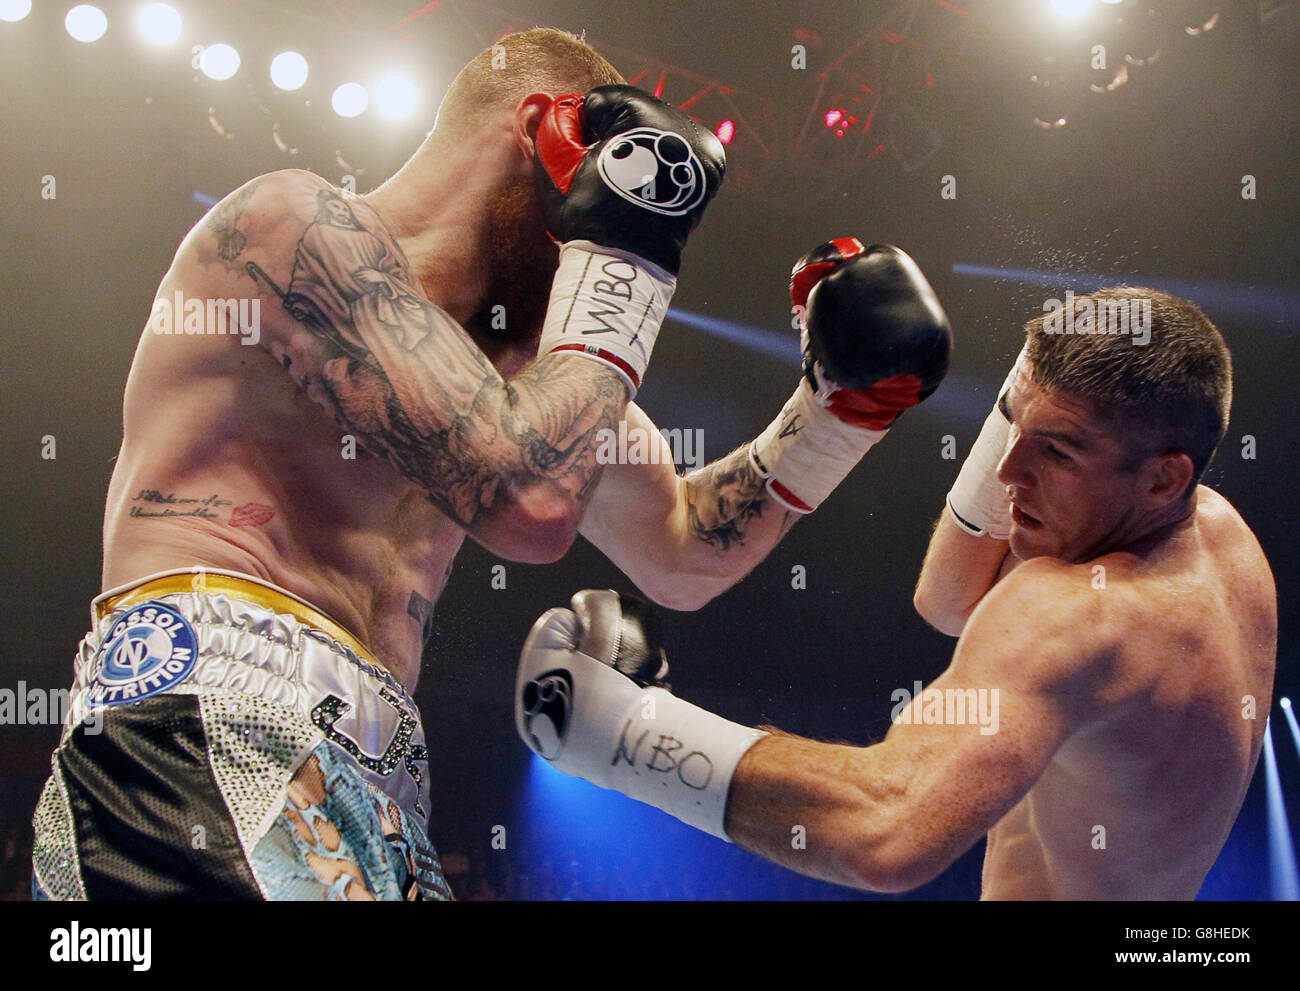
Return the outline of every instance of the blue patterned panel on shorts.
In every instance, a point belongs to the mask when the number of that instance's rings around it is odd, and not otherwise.
[[[254,849],[251,867],[270,900],[447,900],[452,898],[434,848],[413,817],[402,812],[392,800],[367,783],[349,757],[328,740],[318,745],[291,780],[283,811]]]

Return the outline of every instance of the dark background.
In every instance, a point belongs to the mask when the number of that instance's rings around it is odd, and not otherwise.
[[[1053,27],[1034,2],[972,3],[963,41],[886,80],[894,109],[907,103],[942,144],[920,165],[897,152],[909,136],[882,112],[880,152],[848,161],[821,128],[804,151],[757,157],[743,130],[730,150],[734,176],[690,243],[674,307],[686,316],[665,326],[639,402],[662,427],[702,428],[710,461],[752,438],[774,415],[797,381],[787,290],[790,263],[815,243],[843,234],[898,243],[919,261],[948,310],[958,341],[950,379],[929,403],[908,415],[814,516],[800,524],[747,580],[699,612],[665,616],[674,687],[678,695],[742,723],[770,722],[794,733],[866,744],[885,735],[893,690],[931,679],[946,667],[953,643],[917,618],[910,597],[930,531],[959,463],[941,458],[942,437],[952,435],[963,458],[1021,341],[1021,325],[1050,297],[1122,282],[1163,287],[1196,300],[1223,331],[1234,354],[1236,391],[1231,429],[1205,480],[1234,503],[1261,541],[1277,576],[1281,629],[1275,698],[1297,694],[1294,599],[1300,580],[1296,549],[1294,384],[1300,369],[1296,265],[1297,37],[1284,12],[1261,24],[1261,4],[1224,2],[1222,22],[1205,38],[1173,35],[1160,60],[1105,97],[1080,88],[1065,128],[1038,128],[1028,78],[1041,52],[1086,50],[1093,27]],[[4,341],[0,588],[2,686],[65,687],[99,579],[103,500],[120,438],[121,391],[155,288],[178,242],[211,202],[256,174],[293,165],[335,180],[359,167],[358,192],[375,187],[416,147],[454,71],[502,30],[544,24],[585,32],[627,76],[654,59],[780,102],[903,4],[872,2],[741,3],[516,2],[509,12],[478,4],[444,3],[395,28],[423,3],[178,3],[187,28],[169,49],[146,49],[125,21],[135,5],[108,5],[110,32],[93,46],[73,42],[61,28],[64,5],[42,5],[20,24],[0,24],[3,213],[0,217],[0,340]],[[583,587],[633,588],[595,549],[580,541],[559,565],[506,564],[507,588],[491,588],[492,556],[467,543],[438,609],[417,692],[431,749],[435,808],[432,832],[462,897],[793,898],[861,897],[778,869],[643,807],[559,776],[534,760],[515,736],[510,697],[518,648],[536,615]],[[21,897],[32,810],[58,730],[0,725],[6,893]],[[421,81],[424,106],[415,122],[340,121],[326,108],[332,85],[379,66],[405,69]],[[1243,814],[1201,897],[1268,898],[1269,890],[1262,761]],[[281,96],[263,81],[267,57],[286,46],[305,52],[314,74],[303,92]],[[235,80],[218,84],[190,70],[190,44],[231,41],[245,60]],[[908,898],[977,898],[981,844],[938,880]],[[1273,732],[1291,821],[1297,821],[1300,767],[1282,718]],[[664,98],[681,103],[694,91],[687,77],[669,73]],[[777,115],[764,133],[787,141],[801,121]],[[808,69],[790,68],[796,37],[808,44]],[[299,152],[290,156],[272,144],[273,123]],[[57,437],[57,460],[39,457],[45,434]],[[942,176],[956,177],[957,199],[940,198]],[[57,177],[57,199],[40,197],[45,174]],[[956,265],[1002,270],[1001,278],[970,275]],[[1257,199],[1241,198],[1245,174],[1256,177]],[[807,589],[791,588],[793,566],[806,568]],[[505,826],[506,851],[491,848],[495,826]],[[1256,457],[1242,457],[1244,436],[1254,436]]]

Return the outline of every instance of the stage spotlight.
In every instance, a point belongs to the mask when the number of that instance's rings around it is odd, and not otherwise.
[[[223,43],[219,43],[205,47],[200,57],[200,67],[204,74],[210,78],[219,81],[230,79],[238,70],[240,65],[240,57],[238,53],[232,46]]]
[[[837,137],[843,137],[852,126],[858,122],[858,118],[841,108],[834,108],[825,112],[823,116],[824,122],[827,128],[832,130]]]
[[[1090,5],[1090,0],[1050,0],[1050,5],[1055,12],[1063,17],[1077,18],[1088,12]]]
[[[273,58],[270,64],[270,76],[274,84],[282,90],[291,91],[299,89],[307,80],[309,72],[307,60],[300,53],[293,51],[284,51]]]
[[[1295,745],[1298,751],[1300,751],[1300,725],[1297,720],[1290,698],[1284,697],[1278,702],[1292,736]]]
[[[145,39],[151,43],[159,45],[169,44],[178,38],[182,29],[182,21],[179,12],[170,5],[163,3],[151,3],[140,10],[137,20],[138,28]]]
[[[667,311],[667,317],[688,327],[782,361],[797,367],[802,359],[798,336],[731,321],[673,307]]]
[[[375,96],[377,109],[386,116],[397,118],[409,115],[415,108],[417,101],[416,87],[407,77],[399,75],[389,75],[377,83]]]
[[[70,9],[65,18],[65,27],[71,37],[81,42],[88,43],[98,40],[106,32],[107,22],[105,14],[97,7],[90,5],[77,5]]]
[[[334,90],[331,99],[331,104],[334,110],[340,117],[349,118],[355,117],[365,111],[369,102],[369,96],[364,86],[354,82],[348,82],[341,85]]]
[[[721,122],[715,132],[715,134],[723,145],[729,145],[735,137],[735,124],[733,120],[728,119]]]
[[[1294,840],[1287,814],[1271,732],[1271,718],[1265,724],[1262,759],[1265,772],[1268,824],[1269,864],[1272,899],[1279,901],[1294,901],[1300,898],[1300,874],[1297,870]]]
[[[16,22],[26,17],[31,12],[31,0],[0,0],[0,19],[9,22]]]

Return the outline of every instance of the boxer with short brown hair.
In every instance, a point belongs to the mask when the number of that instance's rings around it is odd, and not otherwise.
[[[637,622],[615,599],[585,598],[536,626],[521,663],[521,689],[534,669],[572,669],[586,699],[599,698],[598,719],[580,707],[566,720],[552,705],[543,724],[566,726],[547,747],[569,770],[638,797],[801,873],[870,890],[899,892],[927,883],[987,834],[984,899],[1190,899],[1195,897],[1238,815],[1260,753],[1275,667],[1277,618],[1273,575],[1254,535],[1226,499],[1196,482],[1226,429],[1231,392],[1231,361],[1217,329],[1193,305],[1157,291],[1124,287],[1085,298],[1083,305],[1119,302],[1150,310],[1149,342],[1070,322],[1057,330],[1041,318],[1028,324],[1028,342],[952,491],[929,548],[916,593],[916,607],[934,626],[959,638],[950,667],[900,711],[884,740],[868,748],[839,745],[742,728],[669,696],[655,685],[657,666],[607,654],[608,628]],[[665,764],[646,740],[676,755],[677,776],[651,773]],[[649,693],[662,693],[653,725],[637,718]],[[791,844],[794,827],[804,830],[806,844]],[[527,692],[516,705],[528,723]]]

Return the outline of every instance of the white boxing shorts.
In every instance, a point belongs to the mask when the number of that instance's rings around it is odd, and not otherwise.
[[[34,819],[33,894],[36,899],[130,899],[405,900],[451,898],[427,832],[430,803],[426,751],[419,712],[403,688],[351,634],[300,598],[265,581],[234,573],[197,569],[163,573],[102,594],[91,605],[92,628],[80,646],[67,718]]]

